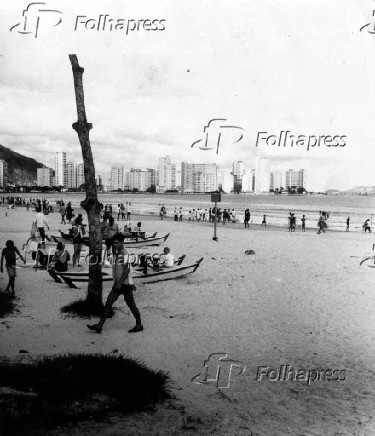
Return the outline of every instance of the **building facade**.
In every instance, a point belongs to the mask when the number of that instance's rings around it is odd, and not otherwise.
[[[3,187],[7,186],[8,182],[8,166],[6,161],[4,160],[0,160],[0,186]]]
[[[66,178],[67,180],[66,165],[66,152],[56,152],[55,155],[55,186],[59,186],[66,187],[67,183]]]
[[[305,189],[305,170],[303,169],[296,171],[292,169],[289,169],[286,173],[285,178],[285,182],[286,188],[290,188],[294,187],[298,188],[299,187],[304,187]]]
[[[176,189],[176,164],[172,164],[170,160],[170,156],[166,156],[159,159],[159,167],[158,165],[159,173],[159,178],[158,191],[163,192],[167,190]]]
[[[244,162],[242,161],[234,161],[233,164],[232,174],[233,176],[233,192],[237,193],[242,191],[242,181],[243,177],[245,174],[245,169]]]
[[[68,161],[66,164],[66,181],[65,186],[68,188],[77,188],[77,164],[72,161]]]
[[[270,190],[274,190],[279,189],[282,187],[286,187],[283,184],[282,177],[282,173],[279,171],[271,171],[270,174]]]
[[[111,171],[111,190],[119,190],[119,189],[123,190],[125,185],[125,180],[124,175],[125,177],[124,167],[120,166],[112,166]]]
[[[42,187],[52,187],[54,182],[54,178],[53,171],[51,168],[38,168],[37,171],[37,186]]]
[[[85,183],[84,172],[84,165],[85,164],[81,163],[77,165],[77,187],[79,187]]]
[[[269,159],[263,158],[256,158],[255,179],[255,190],[256,194],[261,193],[269,192],[270,186],[270,172]]]
[[[181,167],[181,193],[195,193],[212,192],[218,190],[217,175],[217,168],[216,164],[194,164],[187,162],[182,162]]]

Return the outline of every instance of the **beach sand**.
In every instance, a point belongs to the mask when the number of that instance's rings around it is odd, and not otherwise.
[[[19,312],[0,321],[0,347],[2,356],[17,358],[22,348],[33,355],[73,352],[104,353],[118,352],[143,361],[150,367],[167,371],[172,381],[172,391],[176,398],[159,407],[155,413],[141,413],[129,417],[113,416],[106,422],[90,422],[76,425],[68,431],[59,428],[52,434],[93,435],[153,434],[282,435],[375,435],[374,403],[375,393],[375,288],[375,270],[359,264],[363,257],[372,250],[373,234],[334,232],[318,235],[314,231],[289,233],[286,228],[263,228],[259,226],[244,229],[242,224],[227,226],[218,223],[218,243],[212,240],[213,230],[211,225],[140,217],[146,232],[172,233],[167,243],[175,257],[187,253],[186,263],[205,257],[200,267],[194,274],[181,279],[139,286],[135,295],[145,329],[142,333],[130,335],[126,331],[134,325],[134,320],[123,300],[117,300],[115,317],[107,321],[100,336],[86,329],[87,320],[63,316],[59,311],[62,306],[86,295],[86,284],[76,290],[55,283],[45,272],[19,267],[16,282],[17,307]],[[192,382],[193,377],[204,372],[204,362],[211,353],[226,353],[229,358],[247,365],[243,374],[231,377],[229,389],[218,389],[214,383],[198,384]],[[278,371],[281,365],[289,365],[297,370],[345,370],[346,380],[336,381],[273,381],[268,379],[256,380],[258,367],[265,366]],[[0,207],[0,246],[4,247],[6,239],[13,239],[19,249],[28,238],[34,213],[22,209],[8,210]],[[48,217],[53,234],[58,234],[60,215],[55,213]],[[5,289],[7,277],[5,272],[0,278],[0,289]],[[160,247],[147,247],[149,253],[162,252]],[[111,284],[105,284],[103,298],[107,295]],[[255,250],[254,256],[244,254],[249,249]],[[226,363],[221,377],[229,368]]]

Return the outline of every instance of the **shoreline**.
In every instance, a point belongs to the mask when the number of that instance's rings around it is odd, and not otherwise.
[[[152,211],[148,213],[142,210],[134,208],[131,215],[132,217],[128,222],[140,221],[140,219],[135,219],[134,217],[139,217],[145,220],[151,220],[155,219],[161,221],[165,220],[174,222],[174,217],[172,212],[164,216],[163,220],[160,220],[160,217],[157,211]],[[251,230],[284,229],[288,229],[288,225],[271,223],[267,223],[267,227],[264,227],[261,222],[257,223],[250,221],[249,224]],[[362,226],[352,226],[348,232],[346,232],[345,225],[342,226],[344,230],[329,226],[330,222],[328,220],[328,225],[327,232],[333,232],[346,233],[357,232],[364,233]],[[222,221],[216,223],[218,228],[225,226],[229,228],[237,228],[241,227],[244,228],[243,216],[239,214],[238,217],[243,219],[239,219],[234,223],[230,222],[222,225]],[[210,223],[208,220],[193,220],[189,221],[185,215],[182,222],[213,226],[213,222]],[[73,208],[84,216],[87,216],[86,211],[78,204],[72,204]],[[318,217],[316,220],[316,226],[306,224],[306,232],[312,232],[318,229]],[[288,232],[291,233],[303,233],[300,225],[297,225],[295,232]],[[116,223],[122,222],[126,223],[126,220],[116,220],[117,213],[113,213],[112,215],[115,219]],[[59,213],[56,206],[51,206],[55,209],[51,214],[59,215]],[[14,210],[21,209],[25,209],[25,206],[15,206]],[[0,204],[0,207],[8,209],[8,205]],[[35,213],[34,209],[30,207],[29,213]],[[256,216],[259,220],[263,219],[261,215]]]

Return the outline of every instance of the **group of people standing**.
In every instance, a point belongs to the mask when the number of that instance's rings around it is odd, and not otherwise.
[[[217,210],[213,207],[208,209],[194,208],[185,212],[183,211],[182,207],[174,207],[173,213],[174,221],[183,221],[183,216],[189,221],[203,221],[214,222],[216,213],[216,218],[217,222],[221,222],[224,224],[228,222],[237,222],[236,217],[236,213],[234,209],[231,210],[226,208],[223,211],[221,208],[217,208]],[[163,220],[167,213],[166,207],[162,205],[159,212],[160,219]]]

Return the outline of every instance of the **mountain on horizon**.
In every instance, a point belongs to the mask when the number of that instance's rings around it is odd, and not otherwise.
[[[37,168],[46,168],[46,166],[36,161],[35,159],[27,157],[16,152],[0,144],[0,160],[3,160],[7,162],[8,170],[7,174],[8,178],[8,184],[29,185],[37,185]]]

